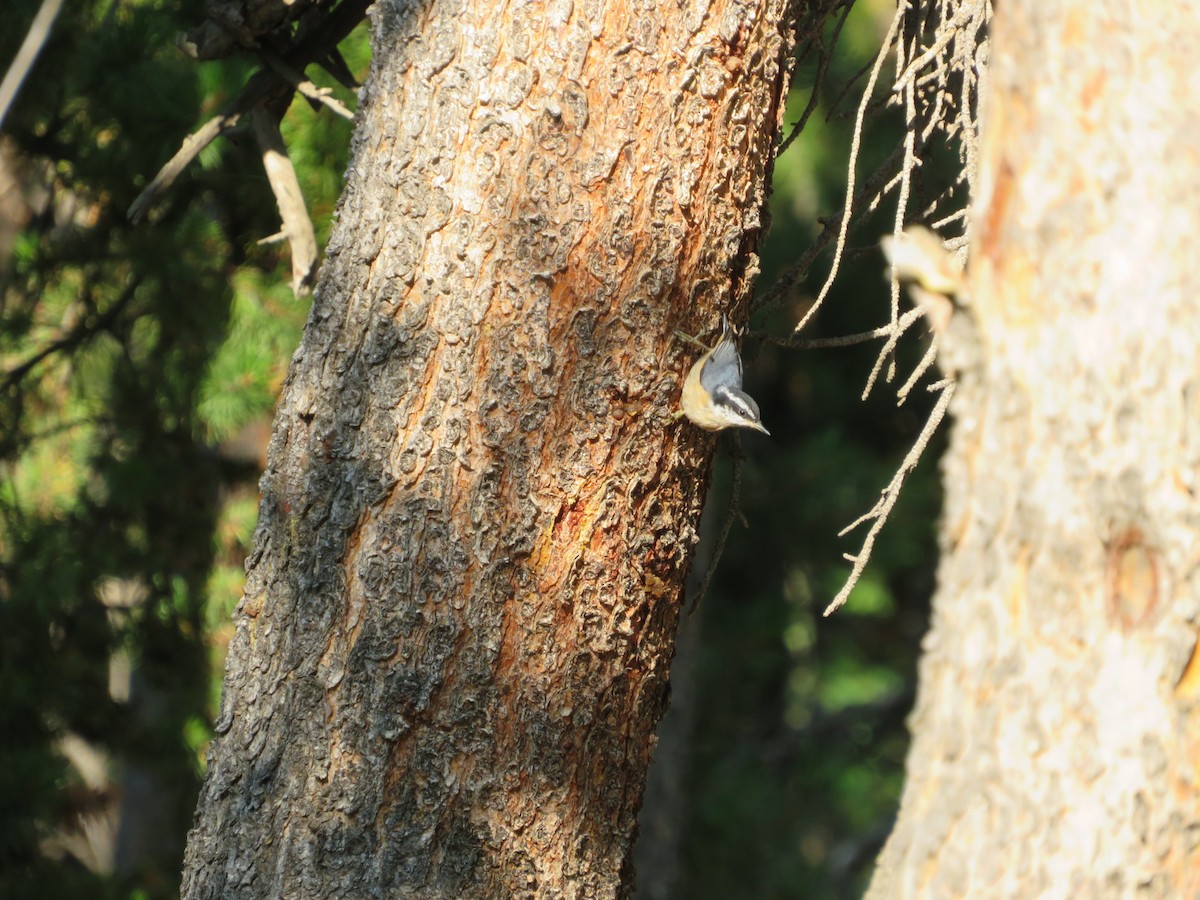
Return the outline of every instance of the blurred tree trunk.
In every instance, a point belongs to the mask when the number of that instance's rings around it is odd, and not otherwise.
[[[789,71],[791,0],[699,4],[395,2],[374,6],[374,53],[343,199],[310,320],[278,408],[257,535],[228,664],[220,719],[187,856],[183,895],[194,898],[614,896],[629,891],[629,853],[655,726],[664,706],[668,664],[713,441],[671,419],[683,368],[695,354],[671,340],[672,329],[713,333],[721,310],[744,311],[753,282],[765,191]]]
[[[870,897],[1200,897],[1200,803],[1195,762],[1200,758],[1200,657],[1196,656],[1200,598],[1200,314],[1196,240],[1200,203],[1200,14],[1194,3],[1158,4],[1152,12],[1121,4],[1012,0],[998,8],[970,280],[975,341],[950,348],[968,363],[961,372],[951,447],[945,462],[947,507],[942,527],[943,558],[931,632],[927,639],[901,815],[877,869]]]

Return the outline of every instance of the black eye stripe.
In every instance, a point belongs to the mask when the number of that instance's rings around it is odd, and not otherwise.
[[[717,402],[734,410],[744,417],[753,421],[758,421],[760,414],[756,404],[753,399],[741,392],[732,390],[721,385],[714,392],[714,398]]]

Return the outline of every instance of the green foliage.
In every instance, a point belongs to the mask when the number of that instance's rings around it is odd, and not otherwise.
[[[233,282],[235,292],[227,338],[211,358],[207,379],[202,386],[198,411],[210,441],[228,440],[272,409],[285,375],[287,362],[298,343],[307,306],[295,297],[287,283],[280,283],[275,273],[246,270],[235,275]]]
[[[193,0],[167,10],[155,2],[68,3],[6,122],[0,154],[21,186],[28,216],[9,247],[0,247],[0,713],[0,897],[174,897],[185,835],[191,818],[219,682],[219,663],[256,514],[257,458],[288,359],[298,341],[308,303],[290,294],[286,245],[255,246],[280,226],[252,140],[218,141],[192,166],[138,228],[126,223],[127,206],[184,138],[239,90],[251,68],[244,62],[197,64],[175,49],[175,34],[201,21],[203,3]],[[344,167],[350,125],[297,103],[283,124],[320,233],[326,233]],[[39,2],[20,0],[8,11],[0,59],[11,59]],[[123,830],[111,848],[81,840],[83,821],[98,822],[120,802]],[[366,52],[365,34],[359,33],[349,54],[361,63]],[[65,747],[85,745],[99,773]]]

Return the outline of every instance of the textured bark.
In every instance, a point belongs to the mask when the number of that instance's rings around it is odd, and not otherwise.
[[[947,496],[939,585],[923,663],[901,814],[872,884],[871,897],[1200,897],[1200,803],[1195,766],[1200,754],[1200,657],[1196,656],[1200,594],[1200,291],[1195,246],[1200,200],[1200,15],[1194,3],[1158,4],[1151,10],[1113,2],[1014,0],[998,7],[970,279],[976,344],[954,348],[962,359],[977,359],[961,376],[951,445],[944,467]]]
[[[294,359],[277,415],[256,542],[228,662],[221,716],[186,861],[184,895],[195,898],[615,896],[628,890],[628,857],[656,722],[664,706],[668,663],[713,441],[670,417],[691,351],[671,339],[672,329],[713,332],[721,310],[744,311],[754,277],[766,182],[785,89],[791,41],[787,0],[676,4],[391,2],[373,7],[374,54],[343,200],[303,342]]]

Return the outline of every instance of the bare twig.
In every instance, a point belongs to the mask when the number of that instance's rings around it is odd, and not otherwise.
[[[826,121],[842,120],[850,117],[850,111],[838,112],[842,102],[851,93],[854,86],[875,66],[875,60],[871,60],[863,65],[847,79],[841,90],[829,105],[829,111],[826,116]],[[868,106],[868,113],[874,107]]]
[[[964,180],[969,190],[975,184],[978,101],[984,70],[979,64],[986,54],[986,27],[991,15],[990,0],[946,0],[925,6],[919,15],[908,15],[908,0],[902,0],[857,112],[851,156],[851,174],[864,120],[877,107],[902,104],[907,128],[899,164],[879,174],[883,185],[872,203],[896,190],[897,207],[888,257],[892,264],[890,323],[880,329],[846,337],[856,343],[878,337],[885,338],[862,393],[865,400],[887,364],[889,382],[894,374],[894,353],[901,338],[918,318],[926,319],[932,338],[919,363],[895,393],[901,405],[937,362],[949,376],[928,388],[941,393],[921,432],[874,507],[843,531],[843,535],[869,521],[870,527],[859,553],[845,557],[854,564],[848,579],[824,613],[829,615],[843,605],[867,565],[876,538],[892,511],[902,487],[946,413],[954,393],[953,366],[939,355],[939,347],[950,349],[949,320],[967,299],[960,265],[945,251],[947,246],[961,251],[970,240],[970,221],[966,203],[970,190],[962,191],[959,209],[944,209]],[[932,201],[917,176],[926,142],[936,134],[957,143],[964,169],[953,183],[934,191]],[[906,226],[911,205],[924,209],[921,218],[928,222],[937,213],[939,227],[962,220],[964,233],[944,243],[940,236]],[[844,252],[845,232],[852,222],[849,201],[838,222],[840,228],[834,262],[820,295],[797,326],[798,331],[811,319],[831,285]],[[878,101],[869,96],[884,53],[895,46],[897,75],[891,91]],[[917,307],[900,316],[898,294],[903,280]],[[919,239],[928,235],[928,247]]]
[[[169,189],[176,179],[187,167],[214,139],[236,127],[245,109],[236,109],[235,101],[235,110],[215,116],[194,133],[185,138],[179,150],[159,171],[133,202],[126,214],[131,224],[139,224],[149,209],[158,198]]]
[[[0,126],[1,126],[23,82],[43,48],[63,4],[63,0],[43,0],[17,53],[0,84]]]
[[[793,337],[781,337],[761,332],[750,332],[751,336],[757,337],[769,343],[794,349],[804,350],[845,347],[865,343],[875,339],[897,337],[922,315],[922,309],[913,309],[904,314],[897,323],[889,323],[870,331],[834,337],[804,339]]]
[[[866,400],[870,393],[885,361],[889,356],[907,329],[907,325],[902,328],[898,325],[906,320],[907,316],[900,320],[893,332],[881,349],[869,376],[861,396],[861,400]],[[910,325],[912,320],[908,320]]]
[[[183,141],[181,147],[133,202],[127,214],[130,221],[136,224],[142,220],[151,206],[207,145],[239,124],[242,116],[258,106],[271,107],[274,102],[288,97],[293,89],[292,82],[268,67],[256,72],[225,110]],[[339,5],[314,22],[291,48],[277,58],[285,67],[300,73],[308,64],[327,57],[361,20],[371,0],[344,0]]]
[[[288,82],[298,92],[311,101],[325,106],[337,115],[353,122],[354,113],[332,95],[332,91],[327,88],[320,88],[276,54],[266,50],[260,50],[259,55],[269,67]]]
[[[938,344],[936,336],[931,342],[925,354],[905,383],[897,391],[897,404],[902,406],[913,388],[924,374],[933,366],[937,357]]]
[[[816,259],[834,240],[842,224],[843,214],[839,212],[825,222],[822,231],[803,254],[754,304],[754,312],[760,312],[773,308],[785,300],[807,275]],[[855,198],[851,208],[862,210],[870,207],[877,196],[885,191],[885,181],[903,152],[903,147],[897,147],[865,182],[859,194]],[[852,225],[862,213],[852,214]]]
[[[283,226],[282,230],[289,243],[292,261],[292,289],[297,295],[308,288],[315,272],[318,252],[314,229],[306,207],[298,178],[279,129],[278,121],[270,111],[260,108],[252,113],[252,127],[262,155],[263,166],[276,199]]]
[[[845,557],[854,564],[845,584],[824,611],[823,615],[827,617],[843,606],[861,576],[870,557],[876,538],[893,510],[905,480],[917,464],[924,453],[929,441],[944,417],[955,392],[955,382],[945,379],[930,386],[930,390],[940,390],[940,396],[922,430],[874,507],[866,514],[838,534],[843,536],[866,521],[873,521],[859,552]]]
[[[895,38],[904,13],[907,8],[907,2],[901,2],[887,32],[865,88],[857,113],[847,169],[846,199],[830,271],[815,300],[795,328],[795,333],[800,333],[817,312],[827,296],[838,273],[849,227],[855,186],[855,172],[862,136],[865,113],[884,62]]]
[[[910,83],[902,89],[905,112],[904,156],[898,176],[900,186],[893,226],[893,232],[900,232],[904,225],[911,193],[913,168],[917,165],[916,148],[916,103],[915,90]],[[890,313],[893,324],[899,320],[899,281],[893,273],[890,278]],[[901,38],[898,42],[896,66],[902,66],[908,50],[907,42]],[[893,351],[887,351],[888,369],[886,380],[890,383],[895,376],[895,359]],[[900,93],[901,89],[893,88],[893,93]],[[915,43],[916,38],[911,36],[910,41]]]
[[[828,67],[846,21],[853,6],[853,2],[844,4],[843,10],[833,29],[828,48],[820,39],[820,32],[828,14],[836,6],[831,6],[821,10],[817,18],[818,23],[810,40],[810,46],[818,46],[817,68],[808,102],[798,121],[794,125],[777,150],[777,155],[782,154],[794,141],[803,130],[809,119],[819,105],[820,89],[827,77]],[[798,55],[801,59],[807,54],[809,47],[805,47]]]
[[[903,91],[911,84],[915,76],[931,62],[939,60],[939,69],[943,68],[940,59],[942,52],[963,25],[969,20],[971,11],[969,7],[962,7],[952,21],[937,30],[934,42],[905,68],[893,87],[895,94]]]

